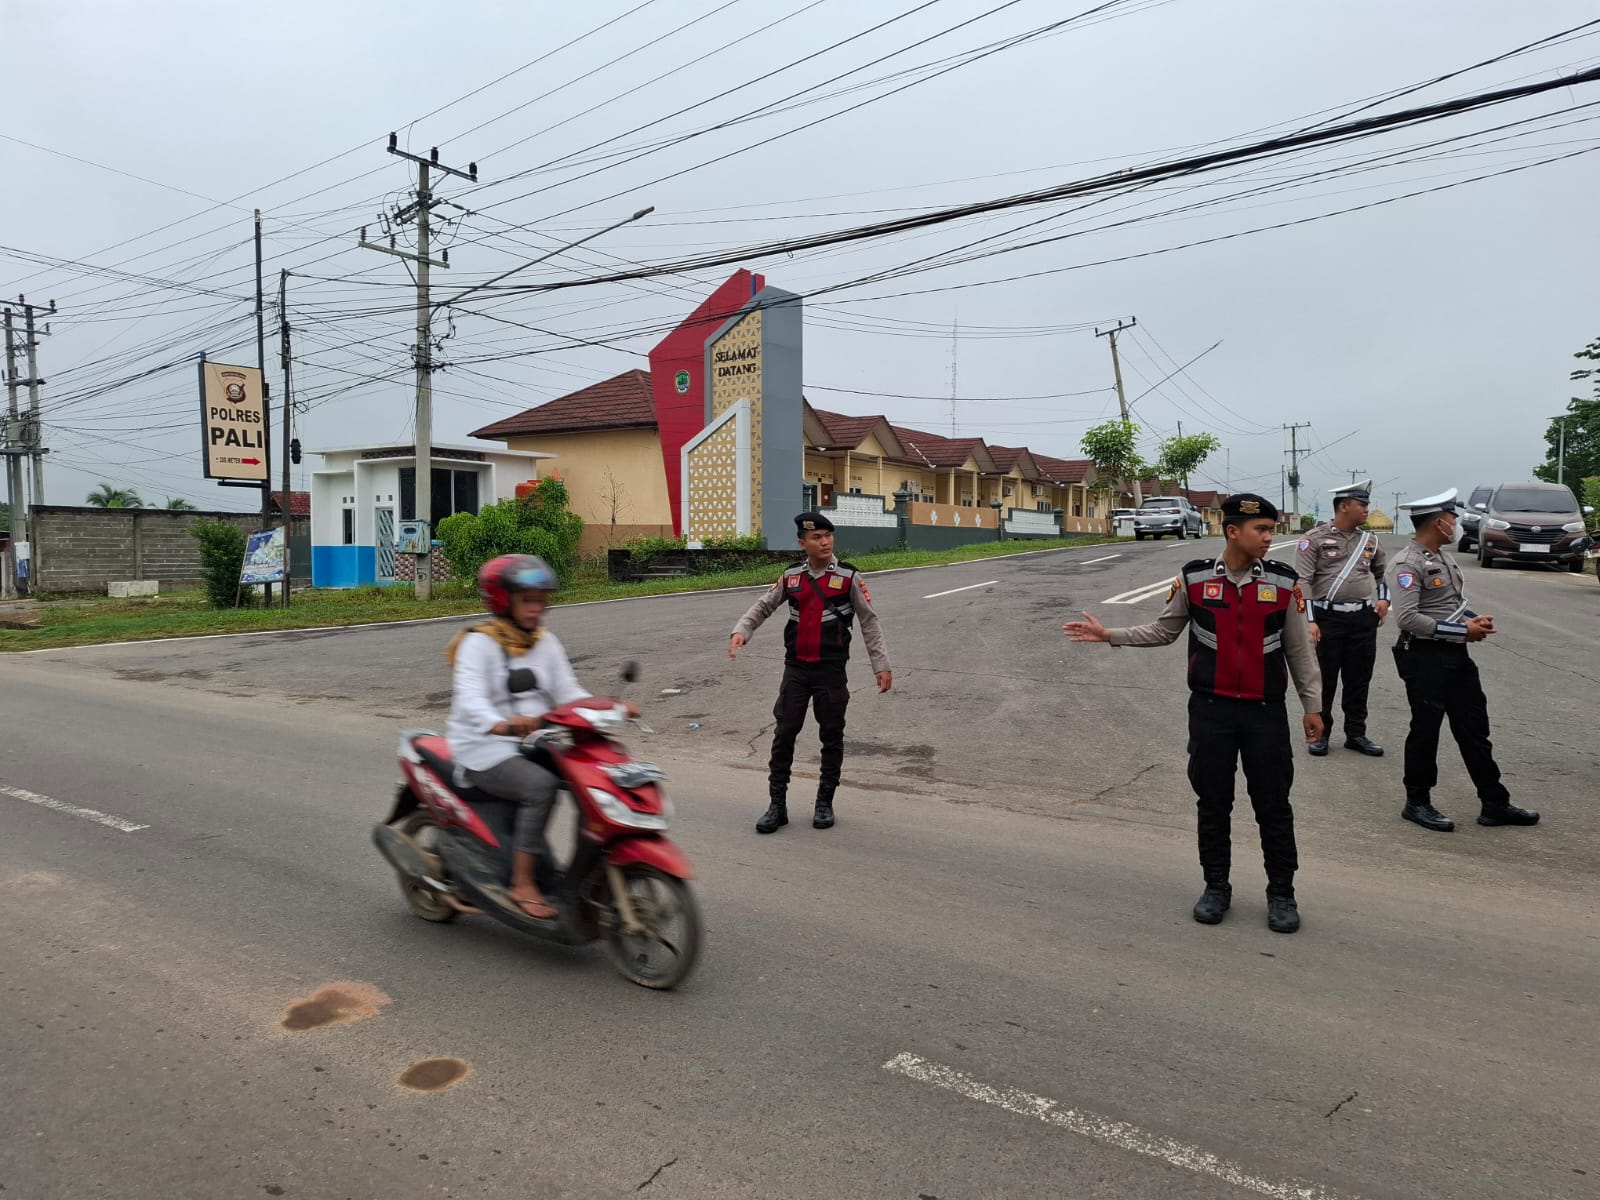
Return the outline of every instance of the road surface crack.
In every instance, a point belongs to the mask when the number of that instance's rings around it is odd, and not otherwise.
[[[1334,1115],[1346,1104],[1356,1099],[1359,1093],[1354,1091],[1348,1095],[1337,1103],[1325,1115],[1325,1119],[1330,1119]]]
[[[1110,792],[1121,789],[1130,787],[1146,774],[1155,769],[1158,764],[1152,763],[1143,767],[1124,783],[1118,784],[1111,784],[1097,792],[1090,798],[1090,802],[1096,801]]]
[[[773,727],[774,722],[769,722],[759,727],[757,731],[747,743],[748,749],[751,756],[757,752],[755,743],[770,729]]]
[[[650,1186],[661,1173],[669,1167],[673,1165],[680,1160],[676,1157],[656,1167],[652,1174],[634,1189],[636,1192],[641,1191]]]

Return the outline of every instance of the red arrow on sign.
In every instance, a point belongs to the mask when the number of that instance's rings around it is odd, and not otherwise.
[[[262,460],[255,458],[249,459],[240,459],[239,462],[245,465],[259,465]]]

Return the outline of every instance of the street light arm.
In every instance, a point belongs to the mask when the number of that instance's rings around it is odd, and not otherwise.
[[[553,249],[542,255],[510,269],[485,282],[468,288],[452,297],[437,302],[433,307],[442,308],[457,304],[469,295],[489,288],[516,273],[563,253],[582,246],[591,241],[630,223],[640,220],[654,212],[654,207],[650,206],[637,211],[630,216],[565,245]]]

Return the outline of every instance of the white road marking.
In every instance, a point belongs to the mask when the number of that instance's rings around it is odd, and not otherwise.
[[[1111,604],[1136,604],[1154,597],[1170,587],[1172,582],[1171,578],[1155,583],[1135,588],[1107,599],[1102,603]],[[1290,540],[1273,544],[1270,549],[1276,550],[1285,546],[1298,544],[1298,539]]]
[[[926,599],[936,598],[949,595],[968,590],[995,585],[999,581],[993,580],[947,590],[922,597]]]
[[[1152,597],[1171,587],[1173,579],[1167,578],[1157,583],[1143,586],[1117,595],[1107,599],[1104,603],[1111,604],[1135,604]]]
[[[1090,560],[1087,560],[1077,565],[1092,565],[1121,557],[1121,554],[1113,554]]]
[[[0,784],[0,793],[21,800],[60,812],[88,819],[115,829],[129,833],[149,828],[148,824],[141,824],[95,810],[79,806],[28,790]]]
[[[1338,1200],[1339,1194],[1320,1186],[1300,1180],[1275,1180],[1256,1175],[1203,1149],[1142,1130],[1136,1126],[1081,1110],[1059,1108],[1057,1101],[1015,1089],[986,1084],[959,1071],[904,1052],[882,1065],[883,1069],[1008,1111],[1068,1130],[1079,1135],[1198,1174],[1215,1177],[1234,1186],[1277,1200]]]

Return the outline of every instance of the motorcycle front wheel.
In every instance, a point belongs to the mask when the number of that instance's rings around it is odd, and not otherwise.
[[[608,953],[620,974],[642,987],[665,991],[679,985],[694,968],[700,948],[702,922],[688,883],[650,866],[634,863],[620,868],[636,916],[647,932],[642,935],[628,935],[622,931],[620,913],[611,911],[605,932]]]

